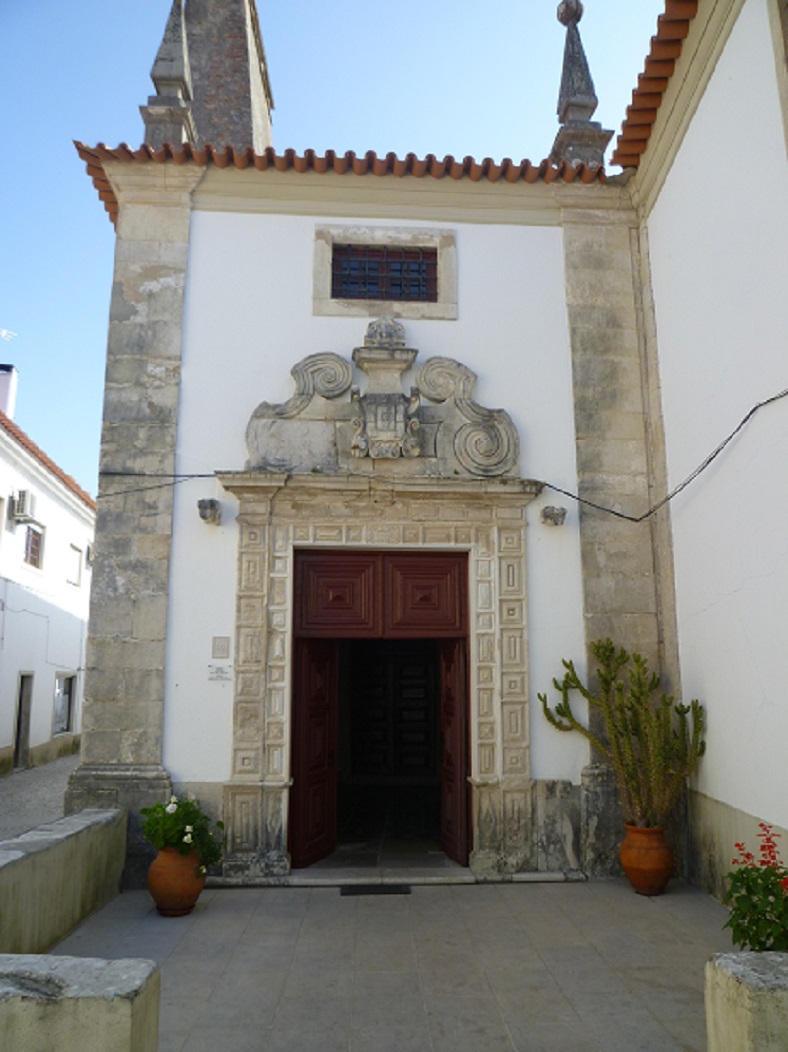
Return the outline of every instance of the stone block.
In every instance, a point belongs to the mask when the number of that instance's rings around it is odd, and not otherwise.
[[[110,763],[117,758],[120,745],[120,730],[114,730],[94,731],[83,734],[82,761],[88,763]]]
[[[544,871],[575,871],[581,869],[579,836],[580,824],[580,789],[566,780],[542,780],[534,783],[536,826],[538,832],[537,855],[537,869]]]
[[[705,967],[705,1000],[708,1052],[784,1052],[788,1046],[788,953],[745,952],[713,955]]]
[[[117,895],[124,863],[126,843],[126,816],[120,810],[85,810],[80,813],[39,827],[0,844],[0,902],[4,904],[0,914],[0,953],[43,953],[90,914]],[[16,1048],[0,1040],[0,1048]]]
[[[618,849],[624,833],[624,829],[614,771],[606,764],[589,764],[582,770],[580,807],[581,815],[581,848],[582,868],[589,877],[606,877],[618,875],[620,871]]]
[[[158,1048],[158,1029],[160,982],[158,966],[152,961],[136,959],[104,960],[62,956],[0,955],[0,1048],[15,1052],[126,1052],[155,1052]]]

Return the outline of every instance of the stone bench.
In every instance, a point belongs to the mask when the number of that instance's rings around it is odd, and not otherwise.
[[[707,1030],[707,1052],[784,1052],[788,1047],[788,953],[762,952],[714,954],[705,967],[705,1003]]]
[[[125,858],[127,821],[125,812],[120,810],[86,810],[77,814],[43,825],[12,839],[0,842],[0,903],[6,904],[0,911],[0,953],[42,953],[67,934],[83,920],[118,894]]]
[[[19,1052],[156,1052],[158,1044],[160,977],[158,966],[152,961],[133,959],[112,960],[36,955],[0,955],[0,1049]]]

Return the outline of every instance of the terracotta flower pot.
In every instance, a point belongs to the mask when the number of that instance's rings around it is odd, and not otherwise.
[[[162,848],[150,864],[147,876],[147,884],[159,912],[165,916],[182,916],[191,912],[205,884],[205,876],[198,875],[199,859],[196,854],[182,855],[173,847]]]
[[[620,860],[623,868],[635,891],[639,894],[650,896],[661,895],[674,871],[674,857],[672,849],[665,840],[663,827],[648,828],[625,824],[626,835],[620,847]]]

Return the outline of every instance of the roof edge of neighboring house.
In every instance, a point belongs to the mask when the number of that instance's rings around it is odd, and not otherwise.
[[[96,501],[83,489],[79,485],[73,477],[69,475],[62,469],[13,421],[6,414],[0,410],[0,427],[27,452],[33,457],[94,513],[96,509]]]

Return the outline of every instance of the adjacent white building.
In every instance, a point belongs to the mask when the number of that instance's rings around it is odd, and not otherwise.
[[[12,366],[0,366],[0,601],[0,774],[49,761],[79,749],[85,651],[96,502],[13,422],[16,373]]]

